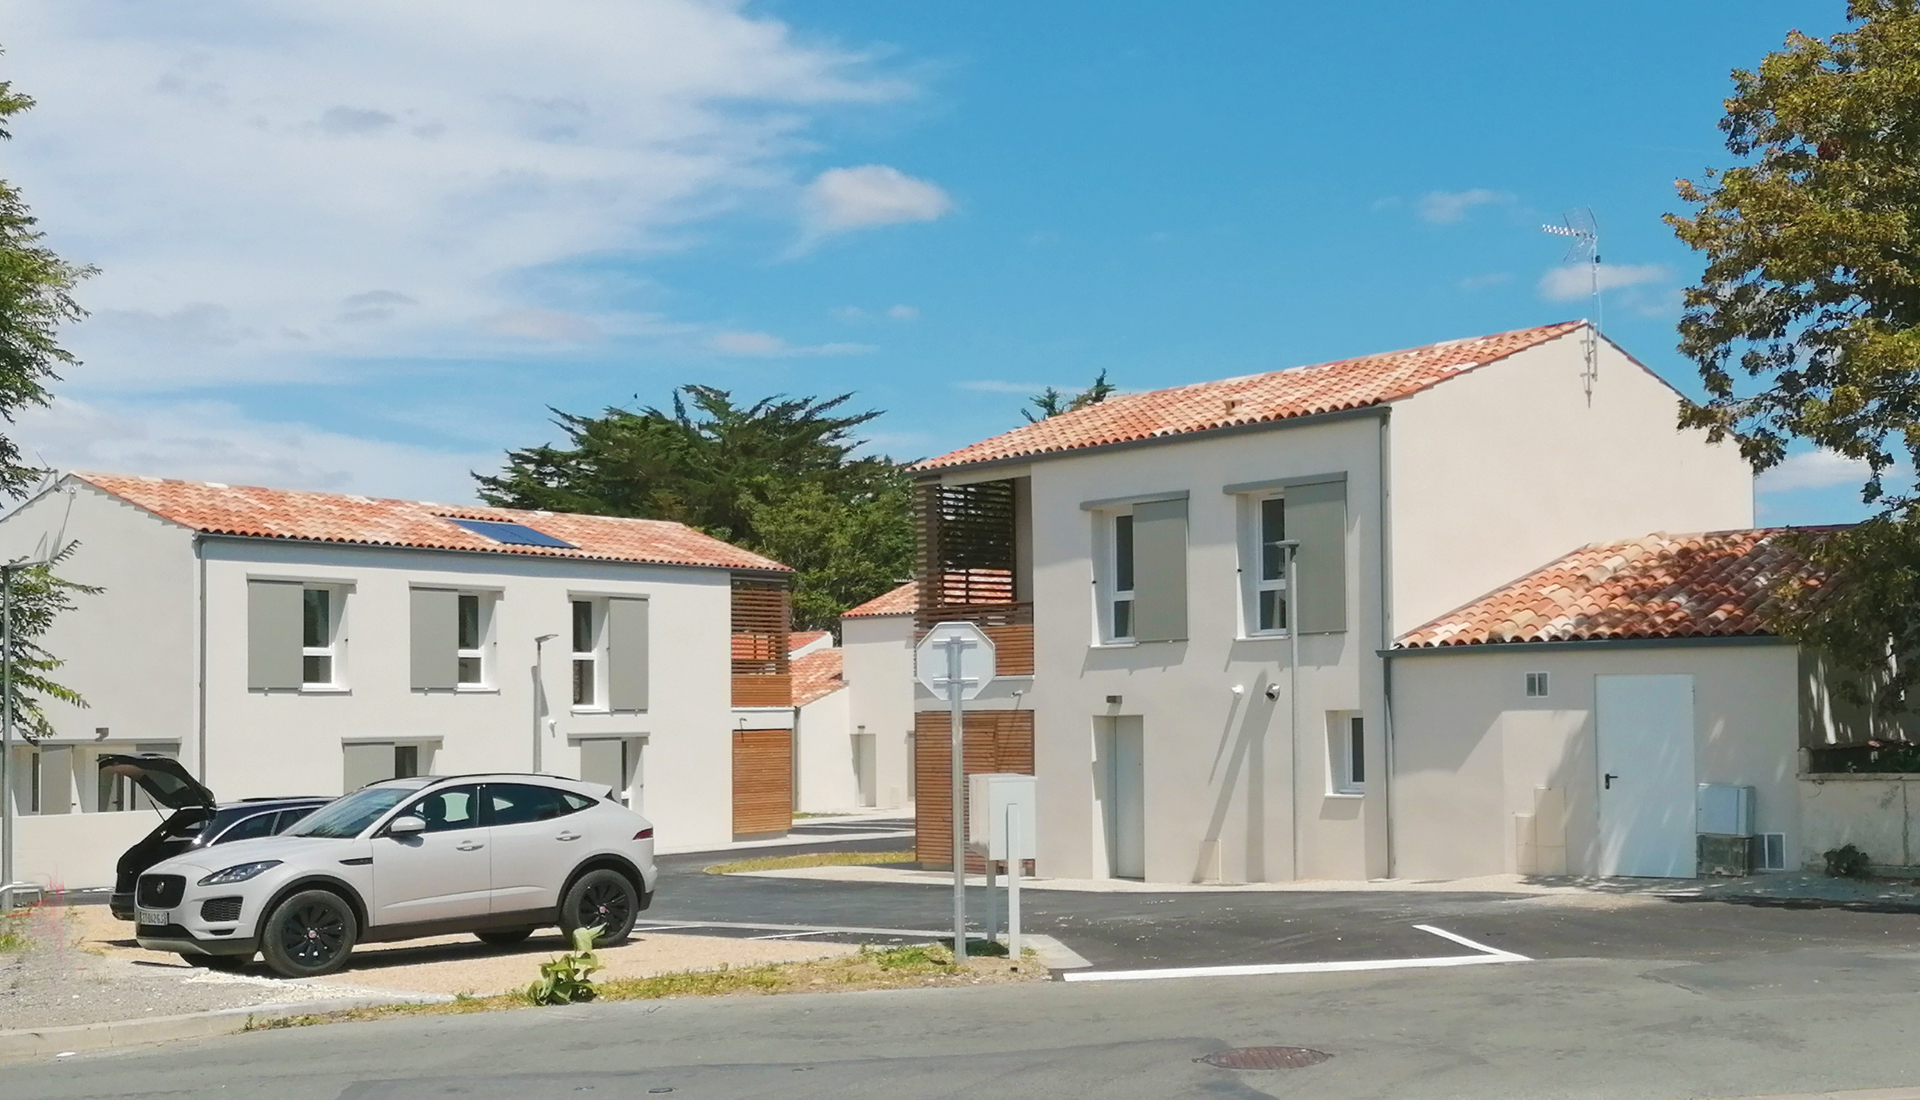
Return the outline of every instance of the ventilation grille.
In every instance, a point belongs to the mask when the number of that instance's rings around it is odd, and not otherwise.
[[[237,896],[210,899],[202,903],[200,914],[203,920],[210,923],[223,923],[238,922],[243,899]]]
[[[138,905],[159,909],[167,909],[179,904],[184,894],[185,876],[165,874],[149,874],[139,877],[135,901]]]

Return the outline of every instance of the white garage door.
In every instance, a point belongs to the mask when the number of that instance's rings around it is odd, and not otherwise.
[[[1691,676],[1601,676],[1596,677],[1596,721],[1599,769],[1600,874],[1641,877],[1690,877],[1695,873],[1693,680]]]

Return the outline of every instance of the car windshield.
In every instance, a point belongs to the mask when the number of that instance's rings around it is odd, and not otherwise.
[[[357,836],[380,816],[403,800],[417,793],[417,787],[370,787],[356,792],[324,806],[285,831],[282,835],[342,839]]]

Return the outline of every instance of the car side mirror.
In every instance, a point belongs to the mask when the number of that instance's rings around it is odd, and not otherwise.
[[[402,815],[389,822],[386,831],[389,836],[396,837],[411,836],[423,833],[426,829],[426,823],[421,817],[410,815]]]

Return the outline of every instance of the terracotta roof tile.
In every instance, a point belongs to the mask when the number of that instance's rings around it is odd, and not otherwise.
[[[813,643],[830,636],[830,631],[794,631],[789,634],[788,648],[790,653],[797,651]]]
[[[790,666],[793,706],[803,706],[844,688],[843,669],[843,650],[836,648],[824,648],[794,659]]]
[[[871,617],[912,614],[917,608],[917,582],[909,581],[894,589],[843,613],[841,618]]]
[[[1573,321],[1256,375],[1109,398],[1101,403],[1037,422],[918,464],[915,469],[931,470],[996,460],[1042,455],[1141,439],[1178,435],[1382,404],[1409,396],[1463,372],[1494,362],[1578,330],[1585,322]]]
[[[362,496],[223,485],[132,476],[76,473],[74,477],[168,520],[202,533],[294,540],[427,549],[475,551],[531,556],[790,572],[789,567],[674,522],[368,498]],[[520,524],[573,545],[569,548],[504,544],[449,522],[454,517]]]
[[[1781,540],[1788,527],[1675,535],[1658,533],[1632,540],[1586,546],[1517,581],[1411,631],[1396,640],[1395,649],[1422,649],[1498,644],[1640,638],[1773,635],[1763,616],[1779,584],[1796,579],[1817,584],[1807,560]]]

